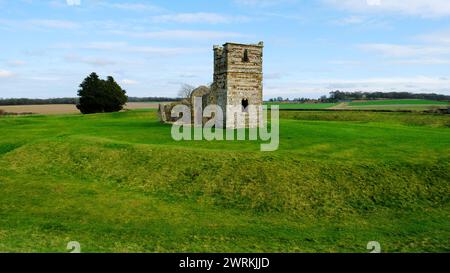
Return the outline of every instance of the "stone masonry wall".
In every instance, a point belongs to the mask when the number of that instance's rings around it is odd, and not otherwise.
[[[225,121],[227,122],[227,127],[232,128],[242,128],[246,124],[236,124],[233,120],[234,117],[226,113],[227,106],[242,107],[243,100],[247,100],[249,105],[262,106],[262,100],[263,88],[262,84],[263,76],[263,43],[261,42],[258,44],[243,44],[227,43],[222,47],[214,46],[214,81],[213,85],[212,98],[216,98],[216,103],[223,109]],[[256,127],[258,124],[248,124],[248,127]]]

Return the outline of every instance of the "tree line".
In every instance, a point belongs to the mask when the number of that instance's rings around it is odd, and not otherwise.
[[[128,97],[128,102],[170,102],[179,100],[178,98],[162,97]]]
[[[335,101],[344,100],[363,100],[386,99],[416,99],[437,100],[450,100],[450,96],[446,95],[431,93],[421,93],[399,92],[345,92],[337,90],[337,91],[330,92],[328,99]]]
[[[421,93],[399,92],[359,92],[361,91],[353,92],[345,92],[337,90],[329,93],[329,96],[324,95],[317,99],[303,98],[296,98],[292,99],[280,97],[274,98],[269,99],[270,102],[291,102],[308,103],[331,102],[336,102],[350,100],[365,100],[388,99],[420,99],[431,100],[446,101],[450,101],[450,96],[441,94],[429,93]]]
[[[77,98],[59,98],[41,99],[19,98],[5,98],[7,99],[0,98],[0,105],[33,105],[54,104],[75,104],[79,101],[78,100]]]
[[[77,104],[80,98],[57,98],[41,99],[19,98],[0,98],[0,105],[6,106],[7,105],[34,105],[57,104]],[[176,101],[176,98],[160,97],[128,97],[128,102],[161,102]]]
[[[342,100],[354,100],[365,99],[369,100],[380,99],[417,99],[440,100],[450,100],[450,96],[438,94],[419,94],[399,92],[389,92],[391,93],[375,92],[371,93],[365,92],[345,92],[335,91],[330,93],[330,97],[323,96],[318,99],[304,98],[302,97],[293,99],[280,97],[269,99],[269,102],[293,102],[304,103],[327,102],[334,102]],[[0,98],[0,105],[6,106],[7,105],[34,105],[57,104],[77,104],[80,98],[57,98],[41,99],[19,98]],[[153,97],[128,97],[128,102],[166,102],[177,101],[179,98],[161,97]]]
[[[31,105],[54,104],[70,104],[74,105],[84,114],[100,113],[117,112],[122,110],[127,102],[169,101],[176,100],[171,98],[157,97],[148,97],[144,98],[134,97],[128,97],[125,90],[118,84],[112,76],[109,76],[102,80],[97,73],[93,72],[85,78],[79,86],[78,93],[77,91],[78,98],[62,98],[40,99],[18,98],[0,99],[0,105]]]

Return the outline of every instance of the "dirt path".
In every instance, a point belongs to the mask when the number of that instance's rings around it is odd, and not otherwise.
[[[340,103],[334,106],[327,108],[330,109],[346,109],[348,105],[348,103],[346,102],[342,102],[344,103]]]

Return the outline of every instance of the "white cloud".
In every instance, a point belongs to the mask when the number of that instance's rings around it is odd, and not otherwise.
[[[366,20],[366,18],[361,16],[357,16],[353,15],[354,16],[349,16],[335,21],[336,24],[341,25],[345,25],[360,24],[365,22]]]
[[[185,13],[169,14],[154,16],[151,18],[153,22],[162,23],[174,22],[177,23],[200,23],[219,24],[219,23],[223,24],[239,22],[245,22],[251,20],[247,17],[243,16],[236,16],[226,15],[215,13],[199,12],[197,13]]]
[[[450,30],[444,30],[436,32],[435,32],[428,34],[418,36],[417,38],[420,40],[428,43],[446,45],[450,45]]]
[[[155,5],[150,4],[146,3],[117,3],[101,2],[100,5],[104,7],[121,9],[124,10],[134,11],[151,12],[159,12],[163,10],[162,8]]]
[[[231,38],[244,37],[244,35],[240,33],[235,32],[213,31],[186,30],[163,30],[165,31],[142,32],[115,31],[112,31],[113,34],[122,35],[138,38],[165,39],[218,39]]]
[[[81,0],[66,0],[67,5],[72,6],[77,6],[81,5]]]
[[[285,73],[276,72],[273,72],[271,73],[265,73],[264,78],[264,79],[271,80],[277,80],[283,78],[283,75],[284,77]]]
[[[253,18],[253,20],[264,19],[264,17],[270,18],[271,17],[275,19],[279,20],[279,19],[296,21],[301,22],[305,22],[305,18],[306,18],[304,15],[297,13],[275,12],[266,11],[258,13],[260,17],[257,19]]]
[[[336,19],[330,22],[332,23],[339,26],[350,26],[361,27],[366,29],[369,28],[375,28],[380,29],[378,28],[388,29],[392,28],[392,26],[390,22],[376,16],[356,15],[349,15],[351,16],[346,16],[342,18]]]
[[[445,78],[439,77],[418,76],[414,77],[392,77],[370,78],[350,80],[330,79],[326,79],[310,81],[302,81],[302,83],[317,84],[326,84],[330,85],[335,84],[361,85],[392,85],[413,84],[420,85],[418,84],[431,85],[446,85],[450,90],[450,80]]]
[[[78,44],[58,44],[52,48],[73,49],[78,49],[97,50],[110,51],[121,52],[134,53],[153,54],[157,54],[170,55],[191,53],[196,52],[204,50],[200,48],[180,48],[163,47],[141,46],[137,46],[131,45],[126,42],[91,42],[91,43],[76,45]]]
[[[121,82],[122,84],[127,85],[134,85],[139,84],[139,82],[134,80],[128,79],[123,79]]]
[[[60,20],[38,19],[40,20],[31,20],[24,22],[28,25],[38,27],[48,28],[65,29],[74,29],[79,27],[79,24],[76,23],[71,21],[61,20]]]
[[[203,50],[199,48],[164,48],[160,47],[140,46],[130,46],[124,49],[126,51],[138,53],[155,54],[166,54],[168,55],[183,54],[191,53],[201,51]]]
[[[18,67],[16,66],[22,66],[26,64],[26,62],[21,60],[11,60],[6,63],[10,66]]]
[[[389,65],[391,64],[402,65],[446,65],[450,64],[450,32],[446,31],[442,31],[429,34],[413,37],[414,40],[423,42],[422,43],[412,44],[398,44],[380,43],[364,44],[358,45],[359,48],[365,51],[385,57],[384,62]]]
[[[29,28],[52,29],[65,29],[69,30],[78,28],[81,26],[77,23],[72,21],[63,20],[41,19],[23,20],[25,21],[16,20],[12,20],[0,19],[0,26],[2,26],[14,30],[18,28]]]
[[[274,6],[279,5],[293,3],[297,1],[295,0],[234,0],[234,3],[238,5],[245,6],[257,7],[261,8],[265,8]]]
[[[316,97],[338,89],[345,91],[382,91],[386,92],[393,91],[405,91],[414,93],[423,92],[434,92],[450,94],[450,79],[446,77],[439,77],[418,76],[414,77],[389,77],[367,78],[345,80],[339,79],[327,79],[309,80],[281,83],[277,83],[276,85],[268,84],[265,87],[265,98],[278,96],[289,97],[302,97],[300,96]]]
[[[419,45],[407,45],[389,44],[385,44],[381,43],[379,44],[364,44],[359,46],[361,49],[381,54],[387,57],[395,57],[397,58],[412,57],[437,56],[450,54],[450,47],[448,46]]]
[[[331,60],[327,62],[333,65],[350,66],[358,66],[362,64],[361,61],[355,60]]]
[[[33,77],[29,77],[29,79],[36,81],[51,82],[60,81],[60,78],[56,77],[46,76],[31,76]]]
[[[75,62],[87,64],[98,67],[101,66],[107,66],[114,65],[117,63],[114,61],[102,58],[94,57],[83,57],[76,55],[67,55],[65,58],[65,60],[71,62]]]
[[[0,70],[0,78],[9,78],[14,76],[15,74],[9,71],[5,70]]]
[[[78,46],[79,47],[82,48],[90,49],[107,50],[111,50],[121,48],[128,46],[128,43],[124,42],[93,42],[85,45]],[[67,45],[67,47],[72,48],[77,46],[69,45]]]
[[[369,13],[373,12],[377,13],[393,13],[425,17],[437,17],[450,16],[450,1],[446,0],[375,0],[377,1],[371,0],[323,0],[326,2],[333,5],[338,8],[354,12]]]
[[[446,65],[450,64],[450,58],[445,59],[439,58],[421,58],[417,59],[413,59],[399,60],[392,61],[389,63],[404,65],[408,65],[412,64],[413,65]]]

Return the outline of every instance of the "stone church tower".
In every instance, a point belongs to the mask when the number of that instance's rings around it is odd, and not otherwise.
[[[221,107],[224,113],[224,120],[228,128],[239,128],[244,126],[234,121],[234,116],[226,112],[227,106],[232,106],[239,107],[243,113],[246,106],[253,105],[258,107],[262,106],[263,98],[263,87],[262,83],[263,77],[263,41],[256,44],[247,44],[227,43],[222,46],[214,46],[214,74],[209,103],[214,103]],[[248,127],[254,128],[258,125],[249,121]]]
[[[162,123],[173,123],[179,119],[171,117],[171,111],[176,105],[183,104],[190,107],[195,104],[194,99],[200,97],[202,101],[202,106],[204,110],[207,105],[218,105],[222,110],[224,123],[219,127],[232,129],[245,127],[254,128],[259,127],[258,120],[258,113],[251,109],[260,111],[263,101],[263,87],[262,83],[263,77],[263,41],[256,44],[247,44],[227,43],[222,46],[214,46],[214,68],[213,83],[210,88],[205,86],[201,86],[193,90],[191,97],[177,102],[160,104],[158,112]],[[229,111],[231,106],[234,112]],[[254,115],[255,119],[248,118]],[[205,123],[205,119],[201,122]]]

